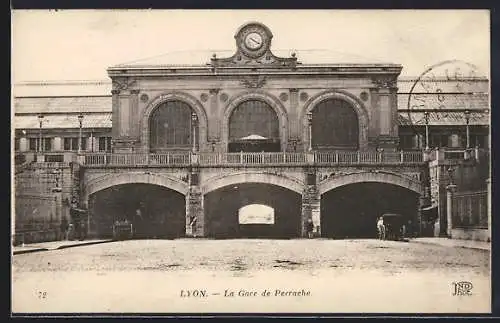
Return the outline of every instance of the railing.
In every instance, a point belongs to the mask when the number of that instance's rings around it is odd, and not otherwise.
[[[115,166],[135,167],[136,166],[184,166],[195,164],[202,166],[237,165],[303,165],[314,164],[321,165],[344,164],[420,164],[424,162],[423,151],[379,152],[369,151],[364,152],[358,151],[331,151],[329,152],[313,152],[309,153],[303,152],[299,153],[295,152],[268,152],[212,153],[206,153],[204,152],[195,154],[186,152],[178,153],[148,154],[114,154],[88,153],[81,156],[80,161],[83,165],[90,167]]]

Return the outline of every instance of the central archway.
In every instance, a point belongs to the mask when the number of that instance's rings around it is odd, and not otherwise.
[[[269,93],[255,90],[256,91],[247,92],[240,94],[230,100],[220,117],[222,136],[226,149],[233,152],[246,151],[252,151],[256,152],[267,151],[284,151],[286,148],[286,139],[288,135],[288,120],[286,110],[279,100]]]
[[[280,186],[260,183],[252,183],[244,182],[222,187],[205,194],[204,201],[206,227],[208,236],[214,238],[298,238],[301,233],[301,194]]]

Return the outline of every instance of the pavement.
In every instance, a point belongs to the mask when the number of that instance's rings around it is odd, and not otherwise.
[[[109,242],[114,241],[111,239],[95,239],[91,240],[81,240],[83,241],[78,240],[68,241],[69,240],[62,241],[58,241],[42,242],[30,244],[25,244],[20,246],[16,246],[12,247],[13,253],[14,255],[19,254],[51,250],[62,249],[81,246],[90,245]]]
[[[89,245],[104,243],[114,241],[111,239],[93,239],[95,240],[71,241],[59,241],[43,242],[30,244],[26,244],[23,246],[17,246],[13,247],[13,255],[19,254],[60,249]],[[446,247],[463,248],[476,249],[490,251],[491,249],[491,243],[482,241],[465,240],[436,237],[423,237],[419,238],[410,239],[410,243],[418,243],[438,245]]]
[[[66,249],[12,256],[12,313],[189,313],[195,315],[202,313],[388,313],[487,313],[491,311],[490,257],[488,252],[474,249],[448,247],[430,243],[383,241],[373,239],[297,239],[285,240],[251,239],[206,240],[190,239],[168,240],[162,239],[118,241],[74,249]],[[473,288],[469,296],[455,296],[455,282],[469,282]]]
[[[491,242],[469,240],[453,239],[448,238],[444,237],[421,237],[419,238],[410,239],[410,242],[417,243],[431,244],[444,246],[447,247],[464,248],[485,250],[490,251],[491,249]]]

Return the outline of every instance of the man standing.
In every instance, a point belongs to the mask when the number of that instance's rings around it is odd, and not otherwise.
[[[60,240],[68,240],[67,233],[69,226],[69,224],[67,219],[64,215],[61,220],[60,227]]]
[[[385,238],[386,232],[384,223],[383,218],[384,217],[379,217],[377,223],[378,238],[381,240],[385,240]]]
[[[313,222],[311,218],[310,217],[307,221],[306,226],[307,235],[310,240],[313,236],[313,232],[314,226]]]

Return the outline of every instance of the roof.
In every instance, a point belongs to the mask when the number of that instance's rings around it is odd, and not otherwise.
[[[57,114],[55,115],[45,115],[43,120],[42,127],[45,128],[55,129],[70,128],[79,128],[78,114]],[[101,113],[85,114],[82,123],[82,128],[112,128],[112,113]],[[19,115],[14,117],[14,125],[15,129],[39,129],[39,121],[37,115]]]
[[[489,97],[488,93],[471,93],[467,94],[461,93],[422,93],[409,95],[404,93],[398,93],[398,110],[410,109],[414,111],[425,109],[458,109],[481,110],[487,110],[490,108],[489,101]]]
[[[33,113],[64,113],[87,112],[112,112],[112,100],[111,96],[70,96],[68,97],[25,97],[15,98],[14,103],[14,110],[16,114]]]
[[[466,125],[465,116],[463,112],[443,112],[439,111],[437,112],[429,112],[428,118],[429,118],[429,126],[447,126]],[[402,126],[421,125],[425,125],[425,121],[424,112],[417,112],[411,111],[411,115],[407,112],[399,111],[398,120],[398,125]],[[469,122],[470,125],[479,125],[488,126],[490,123],[489,113],[484,113],[480,111],[477,112],[471,111]]]
[[[175,51],[122,63],[113,66],[110,68],[149,67],[199,67],[204,66],[211,61],[213,53],[219,58],[228,58],[232,56],[237,52],[236,48],[232,49],[196,50]],[[329,64],[333,62],[340,64],[364,64],[368,62],[376,64],[391,64],[391,62],[384,61],[377,59],[364,56],[347,53],[343,51],[337,51],[318,49],[301,50],[275,49],[271,48],[271,52],[278,57],[290,57],[294,52],[299,62],[305,65],[314,64]]]
[[[448,79],[445,77],[436,77],[431,80],[429,79],[421,79],[420,81],[418,77],[399,76],[398,79],[398,93],[405,93],[425,93],[434,92],[438,90],[446,93],[469,92],[480,92],[489,93],[489,80],[485,77],[466,78],[454,79]]]
[[[76,81],[69,81],[65,80],[63,81],[48,81],[26,82],[18,83],[13,86],[13,93],[14,97],[36,97],[47,96],[52,97],[61,96],[102,96],[111,95],[111,80],[98,80]]]

